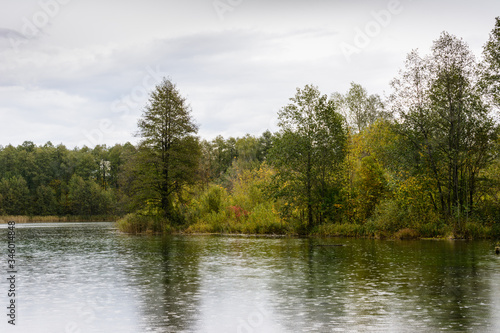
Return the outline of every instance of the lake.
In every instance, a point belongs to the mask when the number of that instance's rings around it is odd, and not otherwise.
[[[8,316],[7,225],[0,225],[1,269],[0,274],[1,332],[59,332],[63,333],[106,332],[270,332],[496,332],[500,331],[500,257],[494,254],[494,241],[388,241],[361,239],[315,239],[211,236],[133,236],[119,233],[112,223],[75,223],[61,224],[16,224],[16,327],[7,324]]]

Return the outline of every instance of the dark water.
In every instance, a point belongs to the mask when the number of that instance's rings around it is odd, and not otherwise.
[[[17,224],[17,254],[18,258],[16,327],[7,324],[8,286],[6,268],[6,225],[0,225],[1,262],[0,281],[0,332],[246,332],[500,332],[500,257],[494,254],[494,243],[490,241],[408,241],[402,242],[344,239],[284,239],[202,236],[131,236],[118,233],[110,223],[94,224]],[[346,246],[316,246],[341,243]]]

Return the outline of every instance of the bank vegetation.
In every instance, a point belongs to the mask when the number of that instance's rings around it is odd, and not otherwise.
[[[443,31],[426,55],[413,50],[408,56],[404,66],[390,84],[390,95],[384,98],[367,92],[360,84],[352,83],[347,92],[322,94],[314,84],[298,88],[288,103],[278,111],[278,131],[236,138],[219,136],[212,140],[200,140],[190,107],[173,82],[166,78],[156,86],[138,122],[140,143],[69,150],[62,145],[36,146],[28,141],[17,147],[9,146],[0,148],[0,214],[66,218],[76,216],[93,219],[98,216],[121,216],[117,224],[122,231],[134,233],[151,232],[224,233],[341,236],[409,239],[423,237],[468,238],[500,238],[500,148],[498,119],[500,103],[500,19],[496,18],[495,26],[485,44],[481,60],[477,61],[465,41]]]

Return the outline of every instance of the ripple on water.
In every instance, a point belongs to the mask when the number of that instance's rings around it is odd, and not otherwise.
[[[285,238],[275,239],[245,237],[177,236],[130,236],[117,233],[110,224],[39,224],[19,227],[18,255],[19,261],[19,311],[21,320],[16,332],[146,332],[296,332],[300,331],[317,332],[370,332],[491,331],[500,325],[500,292],[500,260],[492,253],[489,242],[392,242],[372,240],[345,240],[343,247],[313,247],[318,240]],[[6,229],[0,227],[0,237],[4,237]],[[320,240],[327,245],[338,240]]]

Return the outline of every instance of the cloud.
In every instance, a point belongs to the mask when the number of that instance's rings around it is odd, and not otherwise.
[[[6,28],[0,28],[0,38],[9,39],[26,39],[26,36],[15,30]]]
[[[55,128],[51,132],[55,136],[70,135],[63,140],[66,144],[79,145],[111,144],[135,140],[131,134],[136,131],[136,124],[150,92],[163,76],[170,77],[192,106],[193,114],[200,126],[200,136],[209,139],[221,134],[227,136],[260,135],[265,129],[275,129],[274,120],[279,109],[286,104],[297,88],[311,83],[318,84],[326,95],[341,82],[334,73],[346,63],[335,47],[336,32],[310,29],[297,29],[286,33],[280,32],[267,33],[262,31],[236,30],[206,32],[172,38],[157,39],[134,47],[127,45],[96,46],[83,48],[67,48],[55,47],[22,52],[14,59],[9,59],[3,53],[4,61],[0,63],[0,85],[9,90],[16,81],[15,87],[28,87],[15,93],[16,99],[9,99],[13,109],[17,109],[23,116],[12,121],[21,129],[21,118],[40,124],[39,129]],[[67,126],[76,130],[67,132],[55,126]],[[29,131],[30,135],[43,135],[38,131]],[[28,117],[33,110],[37,111],[37,117]],[[109,125],[103,131],[102,121]]]
[[[9,10],[0,13],[4,26],[0,30],[0,114],[3,124],[10,124],[0,135],[0,144],[17,143],[30,139],[41,145],[48,139],[71,146],[86,140],[96,144],[112,144],[135,140],[136,123],[150,92],[163,76],[171,78],[192,107],[194,116],[200,125],[200,136],[209,139],[221,134],[225,136],[258,135],[267,128],[274,130],[276,113],[295,93],[295,88],[310,84],[318,85],[323,94],[330,95],[333,91],[346,92],[351,81],[363,84],[369,92],[382,94],[412,48],[419,47],[425,52],[443,28],[450,27],[450,32],[458,35],[465,30],[481,46],[495,22],[491,13],[500,10],[498,2],[481,1],[481,6],[458,4],[462,10],[457,19],[440,15],[444,7],[455,3],[434,4],[426,0],[424,6],[414,1],[401,0],[404,10],[348,63],[339,46],[343,42],[352,43],[357,28],[364,28],[372,18],[370,12],[387,8],[387,0],[357,2],[316,0],[312,1],[244,1],[226,13],[221,21],[211,1],[201,0],[186,2],[150,0],[139,2],[108,1],[104,4],[92,0],[68,2],[36,38],[26,40],[22,34],[23,17],[31,18],[41,8],[34,0],[29,10],[14,2],[8,7],[18,14],[8,16]],[[17,49],[12,49],[12,41],[23,42]]]
[[[14,87],[0,88],[0,98],[2,102],[0,109],[0,117],[3,121],[4,127],[2,131],[2,136],[7,137],[14,142],[19,143],[29,139],[43,145],[46,141],[59,142],[74,145],[80,135],[76,129],[91,123],[91,118],[96,116],[92,112],[95,105],[84,98],[66,93],[60,90],[34,89],[15,86]]]

